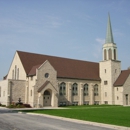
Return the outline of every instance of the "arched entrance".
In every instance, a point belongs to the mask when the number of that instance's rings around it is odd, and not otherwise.
[[[46,90],[43,95],[43,106],[51,106],[51,94],[49,90]]]

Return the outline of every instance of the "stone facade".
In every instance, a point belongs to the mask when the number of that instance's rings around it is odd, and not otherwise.
[[[77,103],[77,105],[92,104],[96,103],[101,104],[101,98],[100,81],[83,80],[65,79],[59,78],[58,80],[59,88],[60,91],[60,85],[61,83],[65,83],[66,85],[66,94],[64,95],[60,95],[59,93],[59,106],[62,103],[66,103],[67,105],[71,105],[75,103]],[[77,85],[78,89],[77,95],[73,95],[73,84],[76,83],[78,86]],[[94,85],[98,85],[98,95],[94,95]],[[84,85],[88,84],[86,85],[88,85],[88,89],[87,94],[85,94],[84,89]]]
[[[26,81],[24,80],[9,80],[8,91],[9,89],[8,93],[10,100],[9,98],[10,103],[14,103],[13,102],[15,103],[18,102],[19,98],[21,99],[21,102],[25,103],[25,91]]]
[[[56,71],[48,61],[47,61],[43,64],[41,64],[43,65],[38,68],[40,69],[37,69],[37,73],[36,78],[37,76],[37,81],[34,87],[34,106],[41,107],[43,107],[44,103],[43,105],[43,99],[44,91],[46,90],[50,90],[51,92],[52,97],[51,97],[52,99],[51,106],[57,106],[58,100],[58,90],[59,92],[58,87],[57,77],[57,73]],[[38,92],[38,90],[46,81],[50,81],[49,85],[45,86],[41,92]],[[46,78],[46,74],[50,74],[47,76]]]
[[[123,99],[123,86],[116,86],[118,87],[114,87],[114,93],[115,105],[124,105],[123,102],[124,102]]]
[[[4,80],[0,82],[0,103],[1,103],[7,106],[8,104],[8,80]]]
[[[121,72],[121,68],[120,61],[116,61],[108,60],[106,61],[104,61],[100,62],[100,76],[102,80],[101,83],[101,93],[102,91],[101,100],[102,104],[114,104],[114,87],[113,85],[116,80],[117,79]]]
[[[122,92],[123,96],[122,94],[123,100],[123,105],[130,105],[130,75],[129,75],[124,85],[123,86],[123,94]]]

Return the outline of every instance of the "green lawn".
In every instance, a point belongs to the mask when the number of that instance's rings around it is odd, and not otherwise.
[[[100,105],[98,106],[77,106],[65,107],[68,108],[72,108],[70,109],[61,109],[41,110],[37,110],[25,111],[23,112],[39,113],[43,114],[47,114],[51,115],[64,117],[77,119],[82,120],[97,122],[116,125],[123,126],[125,126],[130,127],[130,107],[116,106],[106,106]]]

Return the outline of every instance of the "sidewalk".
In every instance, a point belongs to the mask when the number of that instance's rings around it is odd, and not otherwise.
[[[6,109],[13,110],[38,110],[51,109],[69,109],[71,108],[61,107],[43,107],[41,108],[8,108]]]

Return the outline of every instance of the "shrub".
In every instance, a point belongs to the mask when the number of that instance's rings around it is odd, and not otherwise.
[[[11,104],[8,106],[6,107],[10,108],[15,108],[15,105]]]
[[[1,107],[6,107],[6,105],[2,105],[1,103]]]
[[[30,104],[23,104],[23,106],[27,108],[31,108]]]
[[[15,103],[17,104],[11,104],[8,106],[6,107],[11,108],[31,108],[30,104],[19,104]]]

